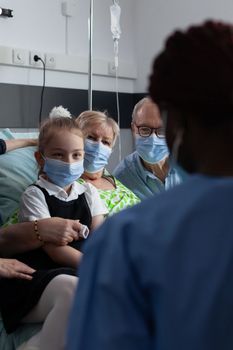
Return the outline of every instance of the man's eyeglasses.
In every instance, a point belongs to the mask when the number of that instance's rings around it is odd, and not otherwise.
[[[138,134],[142,137],[149,137],[154,132],[158,138],[165,138],[165,128],[162,127],[158,128],[152,128],[145,126],[138,126],[135,124],[136,128],[137,126]]]

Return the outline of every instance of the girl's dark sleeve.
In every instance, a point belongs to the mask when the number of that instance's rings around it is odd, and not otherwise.
[[[6,151],[6,142],[2,139],[0,139],[0,154],[4,154]]]

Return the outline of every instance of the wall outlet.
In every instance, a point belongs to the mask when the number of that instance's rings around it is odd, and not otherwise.
[[[25,65],[26,63],[27,51],[22,49],[13,49],[12,52],[12,60],[13,64],[20,65]]]
[[[56,64],[56,58],[54,54],[52,54],[46,53],[45,56],[45,64],[46,68],[55,68]]]
[[[42,67],[43,65],[41,61],[40,60],[36,61],[35,62],[34,57],[35,55],[39,56],[44,62],[44,54],[42,52],[36,51],[30,51],[29,58],[29,64],[34,67]]]

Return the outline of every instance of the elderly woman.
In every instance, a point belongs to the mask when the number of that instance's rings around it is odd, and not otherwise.
[[[76,121],[79,127],[83,132],[86,139],[85,142],[84,170],[81,181],[89,182],[96,187],[99,191],[100,196],[108,210],[110,215],[118,212],[139,202],[140,202],[139,198],[119,181],[107,172],[105,168],[107,165],[119,132],[119,128],[117,123],[105,113],[97,111],[85,111],[77,117]]]

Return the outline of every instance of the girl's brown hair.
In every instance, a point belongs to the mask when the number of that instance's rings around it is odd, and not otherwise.
[[[68,117],[52,117],[54,118],[49,118],[44,121],[41,125],[40,130],[38,142],[38,150],[43,154],[47,143],[52,137],[56,131],[66,130],[74,132],[74,133],[82,138],[83,138],[83,134],[79,127],[75,121],[76,120]]]

